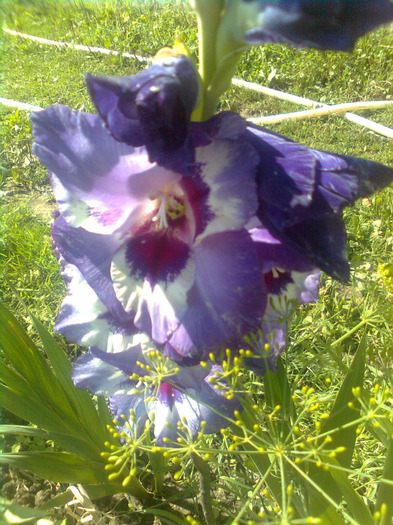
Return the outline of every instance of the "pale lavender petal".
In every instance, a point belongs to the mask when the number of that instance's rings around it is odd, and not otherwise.
[[[158,444],[163,444],[163,438],[169,439],[176,442],[177,437],[185,433],[178,429],[178,423],[182,423],[187,429],[193,439],[202,428],[202,421],[205,422],[205,432],[210,434],[228,426],[233,419],[235,410],[241,409],[241,405],[238,399],[234,398],[229,400],[218,390],[205,380],[197,390],[189,389],[185,392],[180,391],[168,383],[162,383],[156,400],[146,403],[147,412],[154,414],[154,432]]]
[[[145,424],[148,419],[143,394],[139,395],[125,395],[119,394],[108,397],[109,408],[113,416],[113,419],[121,424],[121,430],[125,431],[132,438],[134,438],[141,435],[145,427]],[[130,418],[130,411],[134,411],[134,417]]]
[[[137,370],[144,372],[137,366],[136,361],[140,353],[137,348],[133,348],[125,352],[121,352],[123,360],[127,353],[129,365],[126,371],[117,367],[117,366],[104,361],[102,357],[110,357],[115,358],[116,354],[109,354],[96,349],[92,349],[77,359],[73,365],[72,378],[75,385],[79,388],[88,390],[91,394],[109,396],[120,394],[130,394],[135,388],[135,383],[129,379],[130,374]]]
[[[179,175],[150,163],[144,147],[136,149],[116,141],[111,137],[98,116],[72,111],[66,106],[52,106],[46,110],[32,115],[35,142],[33,152],[52,174],[51,178],[53,189],[61,214],[73,227],[81,227],[94,233],[111,234],[122,227],[128,227],[138,220],[149,201],[148,192],[179,178]]]
[[[112,278],[115,290],[118,298],[128,312],[136,311],[135,324],[140,330],[147,332],[156,343],[163,344],[178,327],[187,307],[187,294],[194,281],[195,275],[195,266],[193,256],[186,261],[184,266],[179,268],[178,272],[166,280],[156,282],[145,275],[141,275],[137,272],[133,273],[132,261],[127,260],[127,246],[124,246],[113,259],[112,270]]]
[[[61,306],[55,325],[55,330],[75,343],[90,347],[95,346],[109,352],[117,352],[125,350],[134,344],[136,329],[131,315],[128,320],[118,318],[111,314],[92,289],[75,266],[62,262],[62,275],[67,285],[68,293]]]
[[[110,274],[110,267],[112,259],[119,248],[119,242],[114,236],[102,235],[91,233],[81,228],[72,228],[61,216],[57,218],[52,227],[52,235],[55,247],[66,262],[75,265],[90,286],[112,315],[122,323],[127,323],[131,317],[124,309],[115,294]]]
[[[257,196],[255,182],[255,170],[259,160],[255,150],[241,136],[236,139],[216,138],[210,145],[196,149],[196,155],[197,173],[210,190],[206,203],[212,216],[203,232],[198,236],[197,242],[211,234],[231,230],[240,229],[255,214],[257,207]],[[228,117],[231,123],[231,113]]]

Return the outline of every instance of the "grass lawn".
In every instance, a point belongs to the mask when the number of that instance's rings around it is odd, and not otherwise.
[[[393,190],[388,188],[369,199],[363,199],[345,213],[348,235],[349,258],[352,270],[351,282],[345,285],[323,277],[320,303],[298,309],[293,321],[284,361],[303,416],[297,425],[303,435],[317,433],[318,421],[330,407],[363,334],[367,331],[367,359],[363,416],[349,477],[357,492],[373,510],[377,479],[381,476],[386,452],[393,430],[392,394],[393,328]],[[55,207],[46,171],[31,154],[32,140],[28,112],[0,105],[0,298],[31,328],[20,299],[51,330],[65,290],[51,246],[50,231],[51,214]],[[173,4],[109,2],[92,5],[81,1],[10,0],[3,3],[3,25],[8,29],[65,42],[102,47],[152,57],[162,46],[172,46],[174,35],[179,32],[193,56],[197,54],[196,21],[186,5]],[[237,77],[326,103],[393,99],[393,31],[392,27],[381,29],[359,41],[353,54],[298,50],[275,44],[253,49],[246,53],[239,66]],[[133,75],[146,66],[134,59],[44,45],[2,32],[3,97],[43,107],[63,103],[74,109],[93,112],[82,74]],[[209,446],[222,451],[213,458],[213,489],[224,523],[247,523],[264,510],[267,523],[285,523],[263,485],[255,492],[260,476],[251,461],[227,453],[231,440],[226,436],[208,437]],[[308,146],[344,154],[363,157],[393,166],[393,141],[352,123],[341,116],[330,116],[304,121],[272,125],[272,129]],[[220,109],[233,109],[248,117],[296,111],[298,106],[233,86],[222,99]],[[393,128],[393,109],[365,111],[360,114]],[[389,392],[375,420],[370,415],[373,405],[369,394],[377,390]],[[249,389],[262,404],[260,379],[249,375]],[[193,466],[186,463],[178,478],[192,488]],[[134,520],[119,523],[148,523],[135,512]],[[78,350],[64,342],[71,359]],[[306,393],[311,386],[314,390],[312,403]]]

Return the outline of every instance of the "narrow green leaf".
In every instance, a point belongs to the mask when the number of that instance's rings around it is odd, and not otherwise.
[[[179,516],[177,516],[174,512],[170,512],[162,509],[156,508],[152,508],[150,509],[144,509],[144,513],[152,515],[159,517],[162,522],[168,525],[186,525],[187,521]]]
[[[38,519],[45,517],[47,513],[47,511],[19,505],[15,503],[0,498],[0,516],[1,522],[5,525],[32,525],[36,524]]]
[[[364,376],[366,349],[366,334],[364,333],[350,367],[338,393],[333,407],[329,416],[322,427],[321,433],[327,433],[331,432],[332,441],[329,446],[330,448],[345,447],[345,451],[340,453],[337,457],[340,465],[349,468],[356,440],[356,424],[344,427],[344,425],[348,425],[359,417],[359,404],[353,395],[353,388],[362,386]],[[321,489],[325,493],[338,504],[340,503],[343,495],[340,488],[329,471],[317,467],[314,463],[310,463],[308,474]],[[314,516],[323,516],[327,511],[329,504],[322,495],[310,487],[309,494],[309,511]],[[353,403],[353,408],[348,407],[348,403]]]
[[[72,366],[65,353],[60,347],[55,339],[41,323],[31,314],[29,314],[41,340],[46,354],[50,362],[54,372],[59,382],[64,386],[73,385],[71,375]]]
[[[0,345],[4,350],[6,356],[24,380],[23,386],[28,385],[31,390],[25,393],[27,397],[41,398],[43,413],[48,414],[48,408],[54,415],[54,420],[61,419],[60,431],[68,429],[68,433],[73,434],[85,433],[89,438],[94,448],[101,450],[105,441],[113,442],[113,438],[106,428],[107,421],[110,417],[108,412],[105,423],[101,420],[91,396],[86,392],[78,389],[73,385],[71,377],[71,366],[65,354],[51,334],[32,316],[33,321],[41,338],[54,370],[50,368],[41,353],[31,340],[22,326],[0,301]],[[15,411],[10,404],[3,406],[12,412],[19,410],[17,415],[39,426],[43,426],[37,421],[43,421],[38,412],[34,421],[25,415],[21,415],[21,398],[15,404]],[[12,373],[8,373],[7,377],[16,391],[20,391],[22,384],[17,386],[16,376],[12,377]],[[53,430],[48,417],[45,416],[46,425],[45,430]],[[102,405],[101,416],[105,413]],[[8,401],[0,399],[4,403]]]
[[[376,503],[375,507],[376,511],[380,511],[383,504],[385,507],[381,523],[382,525],[386,524],[390,524],[393,513],[393,485],[388,484],[383,482],[383,480],[388,480],[393,481],[393,440],[391,439],[388,447],[383,470],[382,479],[379,484],[377,495]]]
[[[65,433],[69,432],[73,433],[73,428],[67,425],[68,421],[58,414],[43,404],[41,399],[34,395],[27,397],[25,395],[10,389],[4,385],[0,384],[0,406],[21,418],[45,430],[61,431]]]
[[[366,354],[366,333],[364,333],[354,356],[352,363],[337,395],[335,402],[328,419],[325,422],[322,428],[323,433],[339,428],[339,431],[332,433],[333,441],[331,447],[345,446],[345,451],[339,455],[339,463],[346,468],[350,466],[351,461],[356,439],[356,425],[343,428],[346,425],[357,419],[360,413],[360,406],[358,402],[354,397],[352,390],[356,387],[362,387],[364,377]],[[353,408],[348,407],[348,403],[353,403]]]
[[[35,393],[30,384],[17,372],[12,368],[0,362],[0,377],[2,382],[9,388],[14,391],[24,395],[28,398],[32,395],[35,396]]]
[[[265,397],[267,406],[272,410],[279,405],[281,408],[279,412],[277,420],[278,430],[281,438],[283,439],[290,433],[290,420],[296,418],[295,410],[291,396],[291,390],[281,356],[276,363],[277,372],[272,372],[267,368],[265,375],[263,376]]]
[[[93,430],[91,434],[92,439],[98,443],[102,443],[111,439],[111,435],[106,431],[106,422],[102,422],[98,414],[95,406],[89,394],[76,388],[72,381],[71,375],[72,367],[65,353],[54,338],[48,331],[34,316],[30,315],[34,325],[41,339],[44,349],[53,368],[54,373],[61,386],[66,394],[75,413],[79,415],[80,420],[84,423],[87,433],[91,429]]]
[[[67,434],[52,431],[48,432],[41,430],[37,428],[20,425],[0,425],[0,434],[22,435],[41,438],[41,439],[54,441],[58,445],[59,445],[67,452],[75,454],[87,461],[102,462],[104,467],[105,462],[100,455],[100,451],[92,447],[90,442],[83,439],[83,436],[77,437]]]
[[[9,454],[0,454],[0,463],[30,471],[39,476],[50,481],[68,483],[74,484],[79,483],[97,484],[101,482],[107,482],[106,473],[101,464],[88,463],[75,455],[61,452],[43,451],[29,451],[29,452]]]
[[[346,503],[351,514],[357,521],[363,525],[374,525],[374,521],[370,511],[362,499],[353,488],[349,480],[347,475],[342,469],[333,468],[339,466],[338,460],[329,457],[329,463],[331,467],[329,471],[336,482]]]
[[[28,426],[20,425],[0,425],[0,434],[14,434],[21,435],[43,439],[47,439],[48,433],[38,428]]]
[[[43,355],[41,353],[31,340],[22,326],[11,313],[5,307],[0,301],[0,348],[2,348],[6,357],[17,371],[31,387],[38,397],[42,399],[44,403],[49,404],[57,411],[63,413],[63,417],[71,421],[77,422],[74,411]]]
[[[330,506],[326,508],[326,509],[323,513],[318,516],[319,520],[321,520],[317,522],[321,525],[346,525],[348,524],[344,520],[338,513],[335,509]]]

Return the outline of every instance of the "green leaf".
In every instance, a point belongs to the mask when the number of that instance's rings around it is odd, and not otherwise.
[[[58,344],[55,339],[39,321],[34,316],[30,315],[34,325],[41,339],[45,351],[53,368],[54,373],[59,383],[66,394],[75,414],[77,415],[91,437],[93,441],[100,444],[106,441],[113,441],[112,435],[107,432],[106,425],[111,423],[110,414],[103,397],[101,400],[100,407],[98,412],[90,395],[86,392],[76,388],[72,381],[71,375],[72,367],[65,353]]]
[[[341,466],[349,468],[356,440],[356,424],[350,424],[359,418],[360,410],[359,404],[353,394],[353,388],[362,386],[364,377],[366,350],[366,334],[364,333],[349,369],[338,393],[329,417],[322,426],[321,433],[331,435],[332,441],[329,446],[330,448],[345,447],[345,451],[340,453],[336,458]],[[330,472],[317,467],[314,463],[310,463],[308,475],[321,489],[325,493],[339,505],[343,496],[341,489]],[[320,493],[310,487],[309,494],[309,511],[311,515],[321,517],[326,514],[329,503]],[[353,408],[348,407],[348,403],[353,403]]]
[[[50,481],[68,483],[74,484],[79,483],[97,484],[103,482],[107,482],[106,472],[99,463],[93,466],[91,462],[87,462],[75,455],[61,452],[43,451],[31,451],[22,453],[4,454],[0,454],[0,462],[10,466],[30,471],[39,476]]]
[[[379,483],[375,508],[376,511],[380,511],[382,514],[381,525],[390,524],[393,513],[393,485],[385,483],[383,480],[388,480],[393,482],[393,440],[391,439],[387,450],[382,477]],[[381,508],[384,504],[384,509]]]
[[[1,522],[5,525],[32,525],[36,524],[38,519],[45,517],[48,512],[42,509],[37,509],[19,505],[15,503],[0,498],[0,516]]]
[[[28,421],[49,431],[57,431],[77,437],[81,434],[91,442],[90,446],[98,452],[102,450],[104,441],[115,442],[113,437],[105,426],[110,423],[109,411],[104,400],[100,401],[100,414],[98,413],[93,400],[87,392],[78,389],[73,385],[71,377],[71,366],[65,354],[51,334],[32,316],[34,324],[42,340],[46,352],[50,359],[53,371],[48,365],[41,353],[21,325],[2,303],[0,303],[0,345],[4,350],[6,356],[15,368],[15,371],[6,365],[0,370],[4,372],[3,380],[9,388],[0,399],[0,403],[8,410]]]
[[[35,393],[30,384],[17,372],[12,368],[0,362],[0,373],[1,381],[9,388],[14,391],[24,395],[27,399],[31,395],[35,396]]]
[[[29,337],[25,330],[12,314],[8,311],[4,305],[0,301],[0,346],[3,350],[6,358],[10,361],[15,369],[25,380],[29,384],[36,394],[44,403],[49,404],[54,407],[56,411],[62,412],[65,419],[76,422],[75,413],[67,398],[55,377],[44,357]]]
[[[370,511],[362,499],[354,489],[351,484],[346,473],[342,469],[333,467],[339,467],[338,461],[334,458],[329,458],[329,463],[331,467],[329,471],[336,482],[352,516],[360,523],[363,525],[374,525],[374,521]]]
[[[47,432],[37,428],[20,425],[0,425],[0,434],[6,434],[30,436],[53,441],[64,448],[67,452],[76,454],[87,461],[102,462],[104,467],[105,462],[96,450],[91,447],[91,443],[83,439],[83,436],[79,437],[75,437],[68,434],[64,434],[57,432]]]
[[[37,396],[33,395],[27,397],[19,392],[13,391],[4,385],[0,384],[0,406],[21,418],[32,423],[37,426],[46,430],[60,431],[65,433],[69,432],[74,433],[73,427],[68,424],[69,422],[61,415],[46,406]]]
[[[178,516],[172,512],[167,511],[162,509],[154,508],[149,509],[144,509],[144,513],[159,517],[162,522],[168,525],[186,525],[187,521],[185,519]]]
[[[277,429],[281,438],[284,439],[289,433],[291,428],[290,421],[295,419],[296,416],[294,407],[291,396],[291,388],[289,384],[286,372],[281,357],[277,359],[276,365],[277,371],[273,372],[267,367],[266,373],[263,377],[264,385],[264,391],[267,405],[272,411],[278,404],[281,408],[278,414],[277,421]]]
[[[338,428],[339,431],[332,432],[331,437],[333,438],[332,447],[345,447],[345,451],[339,455],[338,459],[340,464],[345,467],[349,467],[351,462],[356,439],[356,425],[344,427],[357,419],[360,414],[360,406],[353,394],[353,388],[358,387],[362,387],[364,377],[366,354],[366,333],[364,333],[354,356],[352,363],[337,395],[335,402],[328,419],[325,422],[322,428],[322,433],[327,433]],[[348,403],[353,403],[353,408],[348,407]]]

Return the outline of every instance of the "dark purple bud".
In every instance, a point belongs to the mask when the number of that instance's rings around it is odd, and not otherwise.
[[[199,92],[199,76],[192,62],[183,55],[165,57],[135,76],[119,77],[97,76],[86,75],[87,86],[94,103],[100,115],[104,120],[112,136],[119,141],[135,147],[145,145],[148,151],[150,161],[165,164],[164,159],[183,147],[187,139],[189,125],[191,114],[197,104]]]

